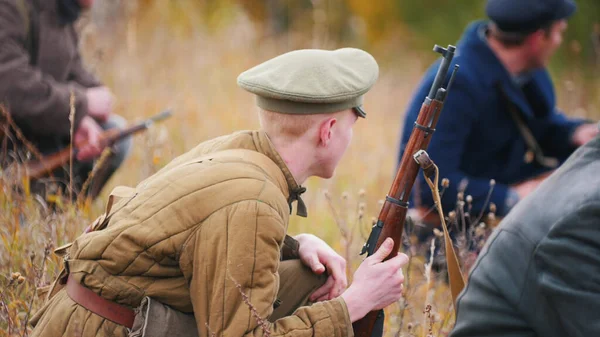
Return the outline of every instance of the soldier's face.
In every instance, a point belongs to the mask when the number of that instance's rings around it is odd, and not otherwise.
[[[535,42],[532,46],[531,61],[532,68],[544,67],[548,66],[551,57],[562,43],[563,39],[563,35],[566,30],[567,26],[566,20],[560,20],[552,25],[549,32],[540,32]]]
[[[78,0],[79,5],[84,9],[86,9],[91,8],[94,2],[94,0]]]

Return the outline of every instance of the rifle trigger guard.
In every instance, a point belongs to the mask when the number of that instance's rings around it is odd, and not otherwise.
[[[371,232],[367,241],[364,245],[360,253],[360,255],[367,253],[367,256],[371,256],[374,253],[376,245],[382,230],[384,224],[383,221],[379,220],[377,222],[372,228]]]

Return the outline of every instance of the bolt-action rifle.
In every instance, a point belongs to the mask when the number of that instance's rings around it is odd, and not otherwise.
[[[73,152],[73,157],[77,156],[78,148],[69,146],[59,151],[43,157],[38,160],[31,160],[24,163],[24,173],[31,179],[37,179],[51,174],[56,169],[68,163],[71,157],[71,152]],[[127,137],[147,129],[153,124],[170,117],[172,113],[169,109],[150,118],[136,124],[125,129],[109,129],[102,134],[101,139],[103,146],[110,147]]]
[[[428,95],[423,103],[401,160],[397,173],[374,226],[369,237],[362,250],[361,255],[367,253],[367,257],[372,255],[389,236],[394,240],[394,247],[391,254],[385,260],[395,256],[398,251],[401,240],[407,213],[409,196],[420,167],[412,156],[420,150],[426,150],[433,134],[445,100],[459,65],[455,65],[450,79],[446,88],[442,87],[445,80],[455,52],[455,46],[449,45],[446,49],[435,44],[433,51],[442,54],[442,60],[435,78]],[[380,329],[383,325],[383,310],[377,310],[369,313],[363,318],[353,323],[354,334],[358,337],[370,337],[377,324]]]

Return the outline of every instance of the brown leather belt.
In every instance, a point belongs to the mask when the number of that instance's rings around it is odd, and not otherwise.
[[[103,298],[91,290],[78,283],[70,274],[68,277],[66,289],[68,295],[72,300],[88,310],[104,318],[113,322],[124,326],[128,328],[132,328],[134,320],[135,314],[133,310],[127,307]]]

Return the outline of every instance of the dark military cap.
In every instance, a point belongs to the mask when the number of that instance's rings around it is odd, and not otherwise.
[[[376,60],[368,53],[356,48],[344,48],[333,51],[310,49],[292,51],[276,57],[254,67],[240,74],[237,81],[239,86],[248,91],[257,95],[257,105],[265,110],[287,114],[315,114],[330,113],[352,109],[361,117],[367,116],[362,108],[363,96],[374,84],[378,77],[379,70]]]
[[[576,11],[576,3],[572,0],[488,0],[486,8],[486,13],[499,29],[505,32],[513,32],[526,33],[533,32],[555,21],[568,18]]]

